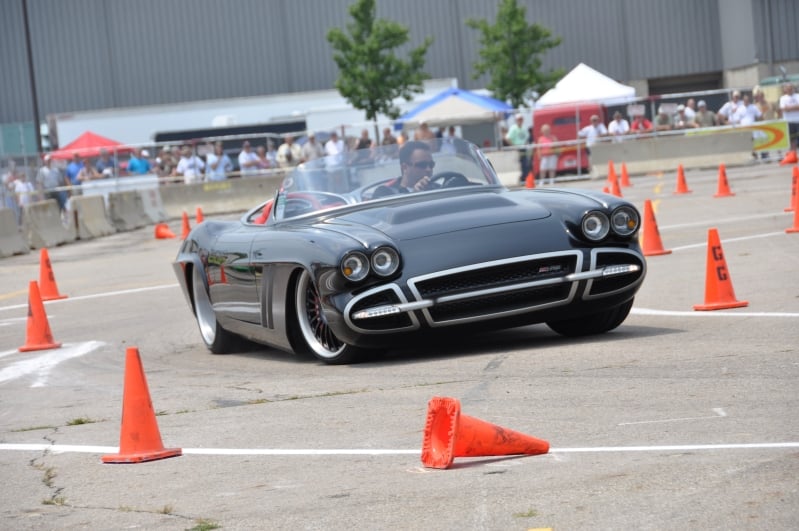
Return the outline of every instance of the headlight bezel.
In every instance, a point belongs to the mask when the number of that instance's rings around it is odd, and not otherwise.
[[[369,276],[371,270],[370,259],[362,251],[350,251],[343,256],[340,262],[339,270],[346,279],[353,282],[361,282]]]
[[[614,209],[610,216],[610,226],[613,232],[619,236],[625,238],[632,237],[640,227],[640,216],[637,210],[630,205],[623,205]],[[617,217],[622,216],[626,217],[626,221],[621,224],[617,224]]]
[[[586,239],[592,242],[599,242],[605,239],[610,232],[610,220],[604,212],[597,210],[592,210],[583,215],[580,225],[582,233]],[[600,228],[592,228],[597,225]]]
[[[371,250],[357,249],[346,252],[339,263],[339,271],[348,282],[361,283],[371,277],[382,279],[394,276],[400,269],[402,260],[398,250],[391,245],[382,245]]]
[[[374,250],[370,258],[370,263],[372,271],[378,276],[384,278],[392,276],[399,270],[400,264],[400,259],[398,251],[392,247],[386,246],[382,246]],[[388,267],[384,267],[380,260],[387,258],[389,263]]]

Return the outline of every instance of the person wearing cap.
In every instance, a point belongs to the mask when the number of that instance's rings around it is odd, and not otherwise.
[[[260,172],[260,163],[256,153],[252,149],[250,142],[245,140],[242,145],[242,149],[238,156],[238,162],[241,176],[252,175],[256,174]]]
[[[624,119],[620,111],[616,111],[614,114],[613,119],[608,125],[608,134],[612,137],[614,142],[618,142],[622,141],[622,137],[630,132],[630,125],[628,121]]]
[[[317,142],[315,134],[312,130],[307,133],[307,140],[301,150],[302,161],[305,162],[324,157],[324,149],[321,144]]]
[[[677,111],[673,118],[673,129],[681,129],[696,128],[697,126],[694,120],[688,117],[686,113],[686,109],[685,105],[681,104],[677,106]]]
[[[127,164],[127,172],[132,175],[142,175],[150,173],[151,169],[151,165],[148,159],[149,157],[149,151],[142,149],[136,149],[131,154]]]
[[[64,174],[56,167],[52,163],[51,156],[48,154],[44,156],[42,166],[38,169],[35,180],[36,189],[41,193],[44,199],[51,199],[57,202],[59,209],[63,216],[66,211],[67,191],[63,188],[69,185]]]
[[[672,120],[670,116],[665,107],[662,104],[658,109],[658,113],[654,120],[654,127],[655,131],[670,131],[673,127]]]
[[[734,90],[729,101],[724,104],[719,110],[717,114],[718,120],[720,125],[738,125],[743,117],[745,112],[745,107],[741,99],[741,94],[739,90]]]
[[[582,128],[578,133],[578,137],[585,139],[585,151],[590,156],[591,152],[591,148],[600,138],[609,136],[607,127],[603,124],[598,115],[595,114],[590,116],[590,124]]]
[[[694,120],[698,127],[714,127],[718,125],[716,114],[708,110],[705,100],[699,100],[697,104],[697,109]]]

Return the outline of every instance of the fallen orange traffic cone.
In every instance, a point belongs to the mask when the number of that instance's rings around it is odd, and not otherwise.
[[[40,270],[39,283],[40,293],[42,301],[57,300],[67,298],[67,295],[63,295],[59,293],[52,268],[48,252],[46,248],[40,249]]]
[[[794,166],[792,173],[792,185],[791,190],[790,205],[784,209],[785,212],[789,212],[794,211],[794,206],[796,202],[796,198],[799,193],[799,166]]]
[[[187,213],[184,211],[182,214],[182,234],[181,239],[185,240],[188,236],[190,232],[191,228],[188,217]]]
[[[204,216],[202,210],[200,206],[196,207],[196,214],[195,218],[196,220],[196,224],[201,224],[204,220]]]
[[[621,167],[621,172],[620,183],[622,187],[633,187],[629,179],[629,175],[627,169],[626,164],[622,162]]]
[[[38,285],[36,281],[31,281],[29,287],[28,319],[27,324],[26,343],[18,349],[21,352],[52,349],[61,347],[61,343],[54,342],[47,317],[41,297]]]
[[[726,169],[723,163],[719,165],[718,179],[718,183],[717,192],[713,197],[723,197],[734,196],[735,194],[731,192],[729,186],[726,174]]]
[[[677,185],[676,189],[674,193],[679,194],[691,193],[692,191],[688,189],[682,164],[679,164],[677,172]]]
[[[528,174],[525,181],[525,187],[529,189],[531,189],[535,188],[535,179],[532,170],[528,173]]]
[[[694,310],[702,311],[735,308],[747,306],[749,302],[736,300],[732,284],[717,229],[711,228],[708,232],[708,244],[706,274],[705,303],[701,305],[693,305]]]
[[[799,160],[797,157],[796,151],[788,151],[785,156],[780,162],[780,165],[796,164]]]
[[[158,223],[155,227],[155,239],[167,239],[176,238],[176,234],[172,231],[166,223]]]
[[[644,256],[652,256],[669,254],[673,251],[664,249],[659,232],[651,200],[647,199],[644,206],[644,219],[642,241],[643,252]]]
[[[454,457],[474,457],[508,455],[533,455],[549,453],[549,442],[529,436],[465,415],[461,415],[460,404],[457,399],[445,397],[434,397],[429,401],[421,457],[422,463],[429,468],[445,469],[451,467]]]
[[[138,463],[182,455],[182,448],[164,448],[162,442],[150,396],[138,349],[137,347],[128,347],[126,351],[126,360],[119,454],[102,455],[102,462],[107,463]]]

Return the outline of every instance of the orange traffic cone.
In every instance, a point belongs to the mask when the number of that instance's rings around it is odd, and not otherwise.
[[[792,173],[792,185],[791,190],[790,205],[784,209],[785,212],[789,212],[794,211],[794,206],[796,202],[796,198],[799,193],[799,166],[794,166]]]
[[[613,181],[617,179],[617,177],[614,164],[612,160],[608,160],[608,173],[607,180],[609,187]]]
[[[166,223],[158,223],[155,227],[155,239],[167,239],[176,238],[176,234],[172,231]]]
[[[126,351],[126,360],[122,416],[119,454],[104,455],[101,460],[105,463],[138,463],[182,455],[182,448],[164,448],[162,442],[150,396],[138,349],[137,347],[128,347]]]
[[[622,162],[621,167],[621,172],[620,183],[622,187],[632,187],[632,185],[629,179],[628,170],[627,172],[626,164]]]
[[[54,276],[48,251],[45,247],[40,250],[40,269],[39,284],[41,297],[42,301],[58,300],[68,297],[59,293]]]
[[[736,300],[729,273],[724,256],[717,229],[711,228],[708,232],[708,244],[706,274],[705,303],[701,305],[694,305],[693,310],[702,311],[735,308],[747,306],[749,302]]]
[[[679,194],[691,193],[692,192],[687,186],[684,171],[682,164],[679,164],[677,172],[677,185],[676,189],[674,193]]]
[[[185,240],[188,236],[190,232],[191,228],[188,217],[187,213],[184,211],[182,214],[182,234],[181,239]]]
[[[528,174],[525,181],[525,187],[529,189],[531,189],[535,188],[535,179],[532,170],[528,173]]]
[[[673,251],[664,249],[659,232],[652,205],[650,199],[645,200],[643,232],[642,238],[643,238],[642,244],[644,256],[652,256],[669,254]]]
[[[621,187],[620,189],[619,181],[615,174],[614,174],[612,180],[610,184],[610,193],[615,196],[621,198],[622,196]]]
[[[29,298],[26,343],[18,349],[21,352],[26,352],[40,350],[52,349],[61,347],[61,343],[54,343],[47,317],[41,297],[38,285],[36,281],[31,281],[29,287]]]
[[[421,460],[425,467],[445,469],[451,467],[454,457],[473,457],[507,455],[533,455],[549,453],[549,442],[528,436],[460,413],[460,403],[457,399],[445,397],[433,397],[428,404],[428,411],[424,433]]]
[[[793,199],[793,209],[794,214],[793,221],[793,226],[785,230],[786,233],[794,233],[799,232],[799,195],[794,194]],[[799,184],[799,182],[795,182],[795,184]]]
[[[796,164],[799,160],[797,157],[796,151],[788,151],[785,156],[780,162],[780,165]]]
[[[196,207],[196,214],[195,218],[196,220],[196,224],[201,224],[204,220],[204,216],[202,210],[200,206]]]
[[[726,174],[726,169],[723,163],[719,165],[718,181],[718,185],[717,192],[713,197],[723,197],[734,196],[735,194],[730,191]]]

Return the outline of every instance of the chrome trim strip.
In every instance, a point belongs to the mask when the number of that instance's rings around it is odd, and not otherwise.
[[[412,307],[421,303],[418,302],[409,302],[398,285],[392,283],[375,287],[360,294],[348,302],[344,309],[343,316],[345,321],[350,328],[357,332],[365,334],[383,334],[401,331],[417,330],[421,326],[413,310],[418,308]],[[396,306],[401,307],[410,319],[411,325],[406,327],[378,330],[365,329],[356,325],[350,317],[354,305],[364,298],[386,290],[393,291],[401,302],[397,305],[381,305],[380,307],[389,307]]]
[[[591,294],[593,283],[593,279],[589,279],[584,290],[582,298],[588,300],[600,298],[612,295],[622,291],[627,290],[640,284],[644,279],[646,272],[646,259],[642,257],[639,253],[629,249],[611,248],[597,248],[591,250],[590,267],[591,270],[595,270],[599,254],[628,254],[641,259],[642,266],[641,269],[642,273],[637,281],[622,288],[615,290],[594,295]]]

